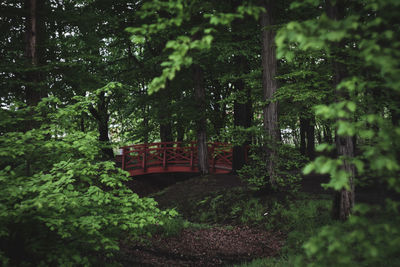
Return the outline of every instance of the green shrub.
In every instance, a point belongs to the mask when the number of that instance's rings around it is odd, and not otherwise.
[[[140,198],[122,184],[128,179],[127,173],[115,167],[113,162],[99,161],[100,153],[97,137],[93,132],[83,133],[68,127],[72,110],[60,108],[58,112],[48,111],[46,120],[41,121],[41,127],[24,132],[10,131],[0,134],[0,157],[3,168],[0,172],[0,260],[2,265],[43,265],[90,265],[112,256],[113,252],[119,249],[119,241],[123,238],[139,238],[147,225],[162,224],[162,218],[174,215],[174,211],[161,212],[153,199]],[[6,124],[11,121],[3,120],[2,127],[10,129]],[[38,108],[43,108],[51,105],[51,103],[43,104]]]
[[[357,205],[355,211],[359,214],[351,216],[347,222],[324,227],[304,245],[306,255],[303,260],[310,266],[400,266],[400,261],[397,255],[400,255],[400,217],[397,210],[389,209],[383,212],[381,207],[371,207],[364,205]]]
[[[275,159],[277,167],[275,171],[277,176],[276,179],[278,189],[297,191],[301,177],[300,172],[307,160],[292,146],[280,144],[282,145],[277,146],[277,156]],[[269,177],[267,169],[267,163],[268,155],[265,147],[261,146],[262,147],[253,147],[250,151],[250,162],[238,171],[240,177],[247,182],[251,186],[256,189],[264,188],[269,186]]]

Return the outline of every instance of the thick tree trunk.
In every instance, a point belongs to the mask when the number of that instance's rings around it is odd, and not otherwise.
[[[264,0],[264,6],[267,11],[261,15],[262,39],[262,81],[264,96],[264,100],[268,102],[263,111],[263,117],[264,127],[269,138],[270,143],[267,152],[269,155],[267,164],[268,168],[268,173],[270,178],[270,182],[272,186],[276,185],[275,163],[276,153],[276,142],[280,139],[279,135],[278,118],[278,103],[273,101],[273,96],[277,89],[277,83],[275,79],[277,68],[277,63],[274,38],[275,38],[275,32],[271,29],[272,23],[273,0]]]
[[[343,189],[339,192],[336,193],[333,205],[333,218],[341,220],[346,220],[351,213],[355,202],[354,183],[353,181],[355,173],[355,169],[354,165],[345,160],[342,168],[349,176],[349,190]],[[342,156],[348,158],[354,158],[354,147],[353,138],[348,136],[340,136],[336,134],[335,138],[338,156]],[[333,62],[334,74],[334,86],[336,87],[347,75],[346,66],[340,61],[344,58],[340,54],[340,49],[343,49],[344,44],[340,44],[335,48],[339,51],[334,52],[335,58]],[[329,0],[326,0],[326,9],[329,18],[336,20],[344,18],[345,7],[344,2],[340,0],[333,6]],[[337,90],[335,92],[337,101],[340,101],[349,97],[345,92]],[[345,118],[338,118],[338,120],[345,120]]]
[[[172,130],[171,123],[169,122],[165,122],[161,124],[160,125],[160,136],[161,142],[172,142],[173,140]]]
[[[205,175],[209,173],[208,148],[207,143],[207,136],[206,131],[207,127],[206,122],[206,105],[205,92],[203,72],[202,68],[198,65],[196,63],[193,67],[194,81],[195,99],[197,107],[198,113],[198,118],[196,122],[198,153],[198,164],[199,170],[202,175]]]

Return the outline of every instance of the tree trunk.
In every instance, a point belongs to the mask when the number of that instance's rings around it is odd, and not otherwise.
[[[173,140],[172,130],[171,123],[169,122],[165,122],[160,124],[160,136],[161,142],[172,142]]]
[[[28,62],[28,68],[33,69],[26,72],[25,95],[26,104],[31,107],[36,106],[40,101],[42,97],[42,93],[40,87],[40,81],[44,79],[39,72],[35,69],[39,64],[39,53],[42,48],[40,48],[41,35],[44,34],[39,31],[44,30],[43,25],[43,21],[38,14],[38,10],[43,8],[44,3],[43,0],[25,0],[24,6],[26,14],[25,27],[25,56]],[[33,120],[28,121],[26,126],[26,130],[30,130],[36,126]]]
[[[307,141],[307,157],[312,160],[315,158],[315,118],[313,115],[311,119],[306,119],[308,120],[307,129],[306,127]]]
[[[179,122],[178,120],[177,127],[177,141],[179,142],[183,142],[185,133],[185,128],[182,126],[182,122]]]
[[[204,85],[203,70],[199,65],[195,64],[193,66],[195,98],[196,103],[198,112],[198,119],[196,120],[198,153],[198,164],[199,170],[202,175],[205,175],[209,173],[208,148],[207,144],[207,140],[206,127],[207,129],[206,120],[206,108],[205,89]]]
[[[97,109],[90,107],[90,112],[97,121],[98,126],[99,138],[100,144],[101,142],[102,158],[105,160],[110,160],[114,159],[113,149],[110,146],[110,141],[108,132],[109,130],[109,126],[108,101],[105,96],[103,91],[99,97],[99,101],[97,104]]]
[[[331,129],[328,125],[324,125],[323,127],[323,131],[324,139],[323,137],[324,142],[329,143],[327,144],[332,144],[333,142],[332,134]]]
[[[149,123],[148,106],[146,105],[142,108],[143,116],[143,127],[145,130],[144,129],[143,141],[146,145],[149,141]]]
[[[240,103],[237,99],[234,103],[234,127],[240,126],[238,127],[248,128],[251,126],[252,110],[252,105],[250,97],[250,91],[247,87],[246,96],[246,103]],[[238,169],[239,170],[245,165],[246,161],[245,155],[246,153],[246,147],[250,144],[251,140],[247,139],[242,145],[238,146],[234,146],[233,151],[232,173],[236,173]],[[235,88],[237,92],[242,92],[246,90],[244,81],[241,79],[235,82]]]
[[[306,131],[307,127],[306,123],[306,119],[305,119],[302,117],[300,117],[300,152],[304,157],[306,154]]]
[[[226,118],[226,109],[225,104],[221,106],[220,101],[224,99],[226,97],[222,89],[222,86],[218,80],[212,80],[212,84],[214,85],[214,92],[213,99],[211,102],[213,103],[212,107],[213,109],[212,118],[210,118],[213,125],[214,130],[216,136],[220,136],[221,130],[224,127]]]
[[[355,173],[355,169],[353,165],[346,160],[345,159],[342,168],[349,176],[349,190],[343,189],[336,193],[333,205],[333,218],[341,220],[346,220],[352,212],[355,200],[354,185],[353,181]],[[346,66],[342,63],[341,63],[344,58],[340,53],[340,49],[344,49],[344,44],[340,43],[335,47],[334,58],[333,64],[334,72],[334,84],[335,88],[346,76],[347,74]],[[340,136],[336,134],[335,138],[338,156],[342,156],[348,158],[354,158],[354,147],[353,138],[348,136]],[[332,19],[337,20],[344,18],[345,7],[343,1],[338,0],[334,6],[331,4],[330,0],[326,0],[327,16]],[[336,90],[335,93],[337,102],[349,98],[348,94],[342,91]],[[338,118],[338,120],[345,120],[345,118]]]
[[[85,132],[85,121],[84,117],[86,113],[84,112],[82,112],[80,117],[80,121],[79,128],[80,126],[80,131]]]
[[[169,82],[167,82],[166,88],[158,92],[159,94],[159,105],[158,110],[159,108],[159,114],[158,114],[160,122],[160,136],[161,142],[172,142],[173,140],[173,136],[171,120],[170,101],[170,91]]]
[[[275,35],[274,31],[271,29],[272,23],[273,0],[264,0],[264,6],[267,11],[261,15],[262,39],[262,83],[264,95],[264,101],[268,102],[263,110],[263,116],[264,128],[270,140],[269,146],[266,151],[269,155],[267,164],[268,168],[268,172],[270,179],[271,186],[276,186],[275,162],[276,154],[276,143],[279,139],[278,114],[277,110],[278,106],[277,102],[273,100],[273,96],[277,89],[277,83],[275,79],[277,68],[277,64],[274,39]]]
[[[25,0],[24,7],[26,15],[25,18],[25,56],[27,60],[27,68],[30,69],[26,71],[24,89],[25,100],[27,105],[32,108],[36,106],[40,102],[42,95],[40,87],[40,82],[44,79],[36,69],[39,64],[39,51],[42,50],[38,47],[40,40],[41,29],[44,32],[43,21],[38,14],[38,10],[42,9],[44,5],[43,0]],[[33,119],[34,117],[34,111],[33,108],[30,112],[30,118],[25,121],[24,130],[28,131],[39,127],[39,123]],[[26,167],[25,171],[27,176],[31,176],[31,170],[32,160],[31,155],[26,155]]]

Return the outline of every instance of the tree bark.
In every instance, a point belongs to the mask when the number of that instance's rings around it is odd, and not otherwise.
[[[43,49],[39,47],[42,39],[40,30],[44,30],[43,21],[38,14],[38,10],[43,8],[44,4],[43,0],[25,0],[24,6],[26,14],[25,27],[25,55],[28,64],[28,68],[33,69],[26,72],[26,79],[24,91],[25,95],[26,104],[31,107],[36,106],[40,101],[42,97],[42,93],[40,87],[40,81],[43,80],[39,71],[35,69],[40,63],[39,52]],[[26,126],[26,130],[29,130],[37,126],[33,120],[29,120]]]
[[[108,132],[109,130],[109,123],[108,104],[109,100],[105,97],[104,93],[100,93],[99,100],[97,104],[97,108],[92,107],[91,106],[89,110],[93,117],[97,120],[99,136],[99,140],[102,146],[101,148],[102,152],[102,156],[104,160],[110,160],[114,159],[114,154],[112,149],[110,146],[110,141]]]
[[[308,123],[305,121],[307,120],[302,117],[300,117],[300,152],[304,157],[306,154],[306,131],[307,127],[306,123]]]
[[[324,125],[323,128],[323,133],[324,139],[323,137],[324,142],[329,143],[327,144],[332,144],[333,142],[333,140],[330,126],[328,125]]]
[[[269,139],[269,146],[266,151],[269,155],[267,164],[268,168],[268,172],[270,179],[271,186],[276,186],[275,162],[276,154],[276,142],[279,141],[278,112],[278,103],[273,100],[273,96],[277,89],[277,83],[275,79],[277,68],[277,63],[274,40],[275,34],[271,27],[273,24],[272,16],[273,8],[273,0],[264,0],[264,6],[267,11],[261,15],[262,39],[262,82],[264,97],[264,99],[267,103],[263,111],[263,117],[264,127]]]
[[[309,119],[307,119],[308,121],[306,132],[307,136],[307,157],[312,160],[315,158],[315,117],[313,116]]]
[[[176,128],[177,126],[177,139],[175,139],[179,142],[183,142],[185,133],[185,129],[182,124],[182,122],[178,121]]]
[[[79,123],[80,130],[81,132],[85,132],[85,121],[84,117],[86,113],[84,112],[82,112],[80,118],[80,125]]]
[[[161,142],[172,142],[173,140],[172,124],[171,120],[170,101],[171,97],[169,96],[171,95],[169,82],[167,82],[166,88],[158,92],[159,94],[159,101],[158,114],[160,122],[160,136]]]
[[[209,173],[208,148],[207,144],[207,140],[206,127],[207,129],[206,120],[206,105],[205,92],[203,72],[202,68],[198,65],[194,63],[193,68],[194,81],[195,99],[198,112],[198,118],[196,122],[198,153],[198,164],[199,170],[202,175],[205,175]]]
[[[213,99],[211,102],[212,107],[213,111],[211,120],[216,136],[220,136],[221,130],[225,125],[226,109],[225,104],[221,107],[220,101],[224,99],[226,96],[222,90],[222,86],[218,80],[212,80],[212,84],[214,85],[214,92]]]
[[[27,105],[32,108],[36,106],[40,101],[42,97],[42,94],[39,83],[44,78],[40,76],[40,72],[36,69],[39,64],[39,55],[40,48],[38,47],[40,40],[41,29],[44,32],[43,21],[38,14],[38,10],[43,8],[44,3],[43,0],[25,0],[24,4],[25,18],[25,56],[27,60],[27,65],[28,71],[26,71],[24,89],[25,100]],[[39,127],[39,123],[33,119],[34,117],[34,110],[30,109],[30,118],[26,120],[23,127],[24,127],[25,132]],[[27,176],[31,176],[31,171],[32,159],[30,155],[26,155],[26,167],[25,171]]]
[[[237,127],[249,128],[251,125],[252,111],[252,107],[250,92],[249,88],[245,88],[245,84],[243,80],[239,78],[239,80],[235,82],[235,88],[237,92],[246,92],[246,103],[241,103],[235,99],[234,106],[234,126]],[[247,139],[242,145],[233,147],[233,153],[232,172],[235,173],[239,170],[245,165],[246,161],[245,155],[246,153],[246,148],[250,143],[252,141]],[[243,57],[240,61],[244,60]]]
[[[345,159],[342,168],[349,176],[349,190],[343,189],[336,193],[333,205],[332,215],[334,219],[345,220],[350,216],[355,201],[354,184],[355,167]],[[335,48],[333,64],[334,74],[334,78],[333,85],[336,87],[347,75],[346,67],[340,59],[344,59],[339,50],[344,48],[344,44],[339,43]],[[354,147],[353,138],[350,136],[340,136],[336,133],[335,137],[336,141],[337,154],[346,158],[354,158]],[[337,0],[335,6],[331,4],[330,0],[326,0],[326,8],[328,17],[334,20],[343,19],[345,14],[345,6],[343,0]],[[336,89],[335,93],[337,102],[349,98],[348,94],[342,91]],[[344,118],[338,118],[338,121],[346,119]]]

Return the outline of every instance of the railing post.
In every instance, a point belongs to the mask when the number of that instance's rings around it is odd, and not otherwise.
[[[190,166],[192,170],[194,167],[194,156],[193,145],[191,142],[190,146],[191,150],[190,154],[191,152],[190,157]]]
[[[212,165],[212,171],[215,172],[215,157],[214,153],[215,149],[215,145],[216,144],[212,143],[211,151],[211,155],[209,156],[213,157],[210,159],[212,159],[211,164],[212,162],[211,167]]]
[[[145,172],[146,171],[146,167],[147,161],[146,163],[147,157],[147,144],[145,144],[144,147],[142,158],[142,168]]]
[[[166,154],[167,156],[166,149],[166,145],[164,145],[163,150],[163,167],[165,170],[167,162],[166,161]]]

